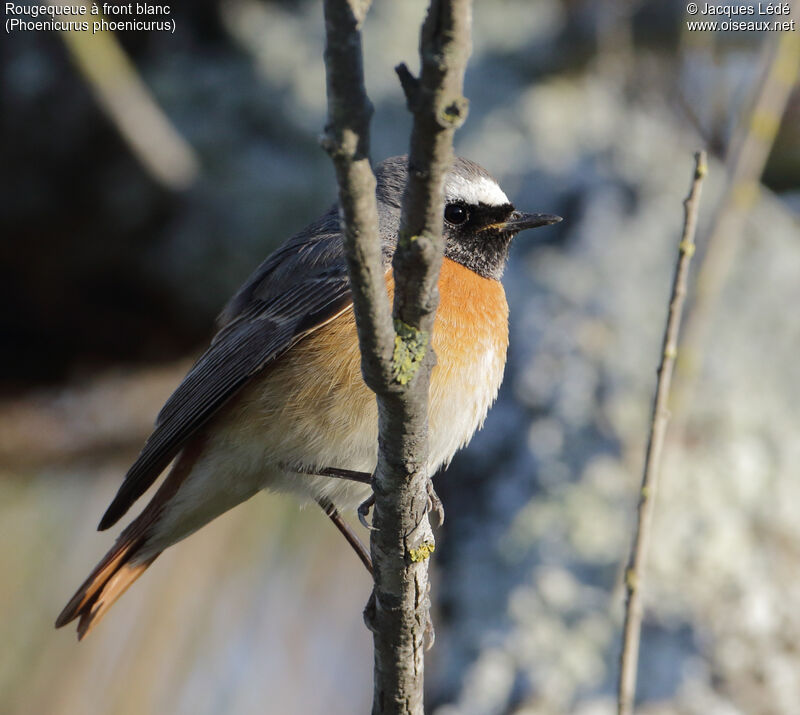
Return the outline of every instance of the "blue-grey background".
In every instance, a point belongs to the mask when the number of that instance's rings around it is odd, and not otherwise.
[[[2,42],[2,235],[0,249],[0,713],[360,713],[371,703],[371,638],[360,617],[371,587],[364,570],[324,517],[283,497],[260,495],[162,556],[84,643],[51,627],[57,612],[113,538],[93,530],[163,402],[213,330],[213,318],[229,295],[270,250],[329,206],[336,192],[329,160],[318,144],[325,112],[322,3],[208,0],[172,3],[176,33],[117,33],[116,39],[198,169],[182,189],[159,181],[121,131],[59,33],[6,34]],[[724,157],[761,81],[766,33],[689,33],[683,3],[555,0],[478,0],[475,5],[474,52],[466,80],[471,116],[457,136],[457,150],[493,171],[519,208],[564,215],[542,244],[519,237],[505,279],[511,307],[511,349],[502,393],[482,432],[436,483],[448,513],[433,562],[436,644],[426,662],[429,711],[438,715],[612,713],[622,606],[621,573],[628,550],[665,311],[695,148],[708,147],[712,161],[701,211],[697,270],[725,184]],[[648,573],[639,691],[642,714],[797,713],[800,700],[800,519],[799,444],[800,352],[800,94],[793,92],[754,205],[729,236],[733,249],[706,331],[678,366],[678,382]],[[374,105],[373,158],[405,153],[411,123],[392,67],[402,60],[417,68],[417,38],[425,1],[375,2],[365,27],[367,84]],[[116,67],[94,44],[97,67]]]

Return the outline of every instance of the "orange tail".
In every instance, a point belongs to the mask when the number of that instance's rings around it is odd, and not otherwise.
[[[78,618],[78,640],[83,638],[139,576],[149,567],[161,552],[143,559],[138,558],[146,546],[153,526],[157,521],[165,504],[173,497],[181,483],[189,474],[202,449],[203,439],[196,439],[178,458],[170,473],[146,508],[121,534],[112,548],[99,563],[62,611],[55,623],[57,629]]]
[[[127,589],[152,563],[158,555],[151,557],[145,561],[134,563],[132,561],[143,542],[141,530],[130,527],[123,532],[114,546],[105,556],[78,590],[57,618],[55,625],[58,629],[79,617],[77,632],[79,640],[83,638]]]

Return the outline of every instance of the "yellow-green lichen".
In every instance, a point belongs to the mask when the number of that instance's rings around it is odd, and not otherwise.
[[[445,128],[449,127],[455,129],[462,125],[466,118],[469,104],[465,97],[458,97],[439,109],[438,114],[438,121]]]
[[[401,232],[398,239],[398,247],[406,248],[416,242],[419,238],[419,236],[414,234],[409,234],[409,232]]]
[[[428,559],[435,550],[435,543],[426,540],[419,548],[409,550],[409,556],[412,562],[420,562]]]
[[[638,576],[634,569],[628,568],[625,572],[625,581],[627,588],[631,591],[635,591],[638,587],[639,582],[638,580]]]
[[[415,375],[426,353],[428,342],[428,334],[404,323],[399,320],[394,320],[395,335],[395,343],[392,361],[392,368],[393,380],[402,385],[406,385]]]

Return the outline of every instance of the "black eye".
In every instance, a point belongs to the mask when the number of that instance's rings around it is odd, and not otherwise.
[[[467,208],[460,204],[455,204],[451,203],[446,205],[444,212],[444,217],[447,222],[454,225],[459,225],[464,223],[468,220],[469,216]]]

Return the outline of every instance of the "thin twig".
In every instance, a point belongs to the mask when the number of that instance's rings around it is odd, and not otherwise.
[[[328,122],[323,139],[323,145],[332,158],[337,176],[340,210],[344,226],[344,240],[362,359],[362,370],[367,385],[377,393],[391,382],[391,362],[394,346],[390,304],[384,276],[385,272],[379,239],[375,178],[370,165],[370,142],[369,125],[373,110],[367,95],[364,80],[361,26],[372,0],[325,0],[326,45],[325,55],[328,101]]]
[[[695,249],[694,238],[703,178],[707,172],[706,153],[702,151],[695,155],[695,170],[690,191],[684,202],[685,218],[669,306],[668,317],[663,339],[661,360],[651,419],[650,430],[638,509],[636,533],[625,576],[625,583],[627,596],[618,688],[618,715],[632,715],[635,694],[642,613],[641,593],[660,467],[661,456],[669,415],[667,407],[671,380],[677,352],[679,328],[687,289],[689,264]]]

